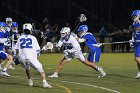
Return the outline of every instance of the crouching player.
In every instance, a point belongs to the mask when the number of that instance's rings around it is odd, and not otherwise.
[[[103,69],[97,66],[93,63],[89,62],[84,56],[81,50],[80,46],[78,42],[74,36],[70,34],[70,29],[69,27],[65,27],[60,31],[61,35],[61,38],[58,43],[57,47],[59,47],[59,48],[63,45],[65,49],[64,52],[63,50],[64,55],[60,61],[57,67],[56,68],[55,72],[53,72],[55,73],[49,76],[50,77],[58,77],[58,74],[61,69],[62,69],[65,64],[74,58],[76,58],[83,63],[83,64],[88,66],[94,69],[99,72],[100,72],[101,76],[100,74],[100,77],[104,77],[106,74],[103,70]]]
[[[6,72],[8,68],[12,63],[13,61],[13,57],[2,50],[4,49],[4,45],[8,40],[9,39],[5,38],[4,34],[5,35],[4,31],[5,31],[4,27],[4,23],[2,22],[0,22],[0,59],[2,62],[7,59],[8,60],[4,66],[4,67],[1,72],[2,77],[3,76],[5,76],[9,77],[10,75]]]
[[[45,73],[43,69],[42,65],[37,58],[37,51],[41,50],[40,49],[39,45],[36,38],[35,37],[31,35],[32,29],[32,25],[29,23],[27,23],[23,25],[23,29],[24,35],[22,35],[19,37],[15,46],[15,49],[19,51],[18,52],[19,60],[24,67],[25,67],[26,71],[26,72],[28,79],[29,86],[33,86],[33,83],[32,78],[29,71],[30,67],[30,65],[36,69],[37,69],[37,70],[40,74],[43,84],[43,87],[46,88],[51,88],[52,86],[48,84],[48,82],[46,80]]]
[[[132,18],[133,22],[134,21],[132,25],[133,29],[134,29],[132,37],[132,41],[131,39],[130,42],[129,42],[131,47],[132,46],[134,45],[134,52],[135,60],[137,64],[138,70],[138,72],[135,78],[137,79],[140,78],[140,10],[135,10],[134,12],[133,10],[132,16],[131,14]]]

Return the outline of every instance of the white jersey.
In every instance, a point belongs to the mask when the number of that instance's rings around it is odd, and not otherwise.
[[[69,35],[71,36],[67,39],[69,40],[63,39],[61,38],[58,43],[58,46],[61,47],[62,45],[66,48],[64,49],[74,50],[78,52],[81,51],[81,48],[78,42],[75,38],[75,37],[72,36],[74,35]]]
[[[20,59],[37,59],[37,52],[35,51],[40,50],[40,48],[36,38],[34,36],[30,35],[21,35],[18,39],[16,44],[14,48],[19,50],[19,54],[18,54]]]
[[[78,42],[75,37],[72,36],[74,35],[69,35],[71,36],[67,39],[69,40],[63,39],[61,38],[58,43],[58,47],[61,47],[63,45],[65,49],[63,52],[64,53],[64,57],[68,60],[66,61],[69,61],[74,58],[76,58],[83,62],[85,59],[85,58],[82,53],[81,48]]]

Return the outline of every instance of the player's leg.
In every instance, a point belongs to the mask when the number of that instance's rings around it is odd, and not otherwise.
[[[40,74],[40,75],[43,85],[44,88],[52,88],[52,86],[48,84],[48,82],[46,80],[46,76],[43,68],[41,63],[36,59],[37,60],[30,60],[31,66],[37,69],[37,70]]]
[[[28,80],[28,82],[29,86],[33,86],[33,81],[31,77],[31,74],[29,69],[26,69],[26,73]]]
[[[63,67],[68,61],[64,56],[60,61],[56,68],[54,73],[48,77],[58,77],[58,74]]]
[[[140,78],[140,45],[136,45],[138,46],[134,47],[135,60],[137,64],[138,70],[138,72],[135,78],[138,79],[136,78]]]
[[[4,63],[4,61],[0,59],[0,70],[4,69],[2,67],[2,66]]]
[[[98,63],[100,55],[94,55],[91,52],[89,53],[88,60],[84,58],[82,54],[81,55],[79,55],[79,60],[82,61],[82,63],[96,70],[96,71],[100,72],[101,75],[99,77],[103,77],[106,76],[106,73],[103,71],[103,68],[97,66],[97,67],[95,63],[97,61]],[[91,61],[92,59],[93,61]],[[96,53],[95,53],[96,54]],[[90,61],[91,61],[91,62]]]
[[[5,76],[9,76],[7,77],[11,76],[6,72],[9,66],[10,65],[11,65],[13,61],[13,57],[12,56],[7,54],[8,53],[2,52],[0,54],[2,56],[3,60],[7,59],[8,60],[4,66],[4,67],[1,72],[2,75]]]
[[[21,64],[21,67],[22,65],[25,69],[26,75],[28,79],[28,84],[29,86],[33,86],[33,82],[32,77],[30,71],[30,64],[28,60],[23,59],[19,59],[19,60]]]
[[[12,69],[10,70],[15,69],[13,66],[14,62],[12,62],[12,63],[8,68],[8,69]],[[7,50],[8,54],[11,54],[9,55],[13,56],[12,50],[10,49]]]
[[[135,60],[137,64],[138,70],[138,72],[135,78],[137,79],[140,78],[140,57],[136,57]]]

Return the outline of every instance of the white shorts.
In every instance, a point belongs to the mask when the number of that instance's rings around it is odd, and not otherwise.
[[[77,59],[82,62],[87,59],[85,57],[81,51],[78,52],[68,53],[64,53],[64,57],[69,61],[73,59],[73,58],[77,58]]]
[[[30,69],[30,65],[31,66],[36,69],[38,68],[42,68],[42,64],[38,61],[40,60],[34,59],[19,59],[19,60],[23,66],[27,69]]]

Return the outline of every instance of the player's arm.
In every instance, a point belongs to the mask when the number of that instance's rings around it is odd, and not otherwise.
[[[58,40],[60,41],[54,46],[57,47],[59,49],[62,47],[63,43],[62,39]]]
[[[78,36],[77,41],[80,43],[82,43],[86,41],[84,38],[79,38]]]

